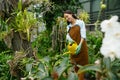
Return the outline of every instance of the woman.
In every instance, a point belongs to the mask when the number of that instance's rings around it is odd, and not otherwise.
[[[76,72],[77,72],[79,68],[76,66],[78,64],[83,66],[87,64],[88,64],[88,51],[86,41],[86,30],[85,25],[83,21],[78,19],[70,10],[66,10],[65,12],[64,10],[64,17],[67,21],[68,22],[67,31],[68,32],[66,37],[69,42],[69,43],[73,44],[71,43],[76,42],[78,46],[77,45],[76,52],[74,54],[72,53],[74,55],[70,55],[71,59],[71,63],[75,66],[74,68]],[[80,73],[82,74],[78,74],[79,80],[84,80],[84,73]]]

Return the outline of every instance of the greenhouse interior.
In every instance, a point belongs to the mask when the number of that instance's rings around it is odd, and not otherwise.
[[[120,80],[120,0],[0,0],[0,80]]]

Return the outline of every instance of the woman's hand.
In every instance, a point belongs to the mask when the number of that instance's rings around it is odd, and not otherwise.
[[[76,49],[76,53],[74,54],[78,55],[80,52],[82,45],[82,44],[84,40],[84,38],[81,38],[81,40],[79,44]]]
[[[76,51],[75,55],[76,53],[76,55],[79,54],[79,53],[81,49],[82,43],[81,43],[77,46]]]

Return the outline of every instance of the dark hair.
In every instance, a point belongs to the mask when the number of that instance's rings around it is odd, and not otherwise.
[[[67,10],[62,13],[66,14],[65,13],[67,14],[71,14],[73,18],[78,19],[72,11],[68,10]],[[70,22],[67,21],[68,25]]]

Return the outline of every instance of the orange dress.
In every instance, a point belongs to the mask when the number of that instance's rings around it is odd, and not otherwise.
[[[72,55],[70,56],[71,62],[71,63],[76,66],[74,68],[75,70],[77,72],[79,68],[75,65],[78,64],[83,66],[87,64],[88,64],[88,50],[86,41],[84,40],[82,44],[82,46],[79,54],[77,55]],[[79,45],[81,38],[80,31],[80,27],[76,25],[74,26],[72,26],[69,31],[69,34],[72,39]],[[80,73],[82,74],[78,74],[79,80],[84,80],[84,73]]]

